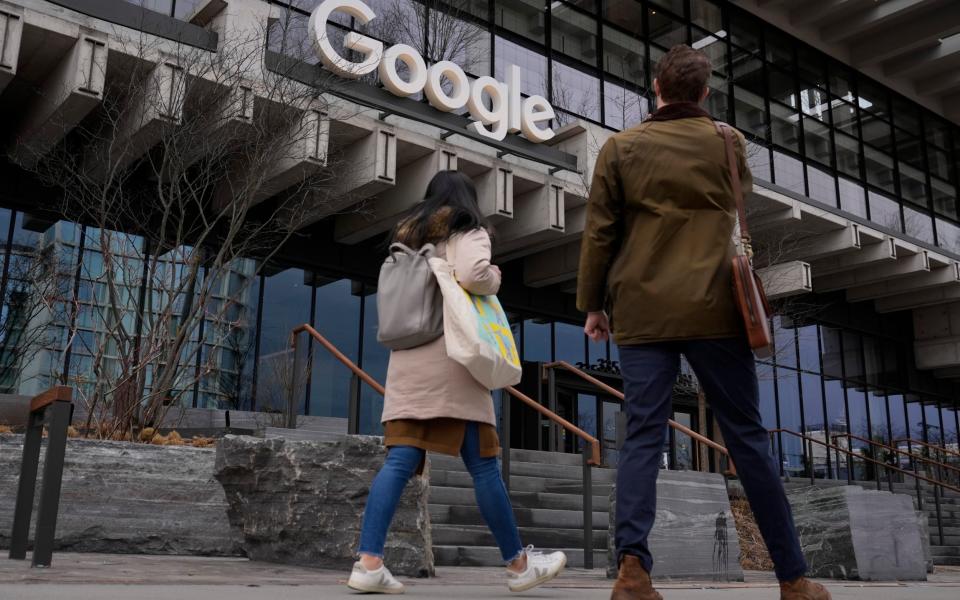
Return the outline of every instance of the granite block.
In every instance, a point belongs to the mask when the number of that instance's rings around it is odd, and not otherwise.
[[[649,545],[654,558],[653,577],[660,580],[679,579],[706,579],[718,581],[743,581],[743,572],[739,563],[739,544],[724,478],[718,474],[676,471],[660,471],[657,483],[657,507],[655,524],[649,538]],[[608,577],[615,578],[617,574],[614,539],[616,507],[616,486],[611,494],[610,523],[608,541]]]
[[[788,493],[811,577],[880,581],[926,580],[929,538],[924,535],[923,519],[916,510],[911,497],[882,491],[866,490],[856,485],[830,488],[801,487]]]

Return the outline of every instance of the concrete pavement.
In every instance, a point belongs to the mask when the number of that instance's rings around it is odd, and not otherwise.
[[[52,569],[30,569],[28,561],[14,561],[0,557],[0,600],[127,600],[132,597],[142,600],[169,600],[173,598],[189,600],[316,600],[356,599],[360,597],[344,588],[345,572],[252,562],[242,559],[191,557],[57,553]],[[607,600],[611,584],[600,570],[569,569],[559,578],[542,587],[523,594],[512,594],[507,591],[500,569],[478,568],[440,568],[435,579],[404,579],[409,598],[472,600],[507,598]],[[960,568],[945,568],[930,576],[930,581],[922,583],[861,584],[856,582],[828,582],[835,600],[957,600],[960,596]],[[769,573],[749,572],[745,583],[718,584],[709,582],[661,582],[658,587],[666,600],[775,600],[778,596],[775,582]]]

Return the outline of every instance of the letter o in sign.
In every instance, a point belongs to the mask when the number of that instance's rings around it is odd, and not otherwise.
[[[379,66],[379,72],[380,78],[386,88],[395,95],[402,97],[410,96],[422,90],[427,80],[427,69],[423,58],[417,50],[407,44],[397,44],[387,49],[384,53]],[[410,75],[409,81],[403,80],[397,70],[397,60],[402,62],[408,67]]]
[[[458,110],[465,106],[468,101],[470,94],[469,81],[463,69],[451,61],[439,61],[430,67],[428,71],[424,91],[431,105],[439,110],[447,112]],[[442,79],[445,76],[452,86],[452,94],[447,94],[442,85]]]

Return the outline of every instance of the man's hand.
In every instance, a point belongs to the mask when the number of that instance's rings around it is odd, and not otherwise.
[[[601,311],[587,313],[588,315],[584,329],[585,334],[594,342],[605,341],[609,339],[610,329],[609,321],[605,312]]]

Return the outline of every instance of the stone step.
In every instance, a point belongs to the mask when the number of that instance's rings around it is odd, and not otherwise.
[[[333,442],[343,438],[347,434],[344,432],[332,432],[281,428],[267,427],[264,431],[264,437],[269,439],[280,438],[295,441]]]
[[[439,545],[475,547],[480,546],[495,546],[495,540],[486,526],[478,525],[448,525],[438,524],[432,526],[431,531],[433,543]],[[520,527],[520,536],[524,545],[529,544],[545,548],[561,548],[583,546],[583,529],[568,529]],[[602,550],[607,547],[607,536],[594,531],[593,544],[595,549]]]
[[[512,460],[510,464],[511,479],[516,476],[527,477],[540,477],[556,480],[582,481],[582,469],[578,466],[547,464],[535,462],[524,462]],[[430,459],[432,469],[439,470],[467,472],[461,458],[436,454],[431,454]],[[595,483],[614,483],[616,475],[616,471],[612,469],[593,468],[592,478]]]
[[[533,462],[543,464],[575,466],[579,468],[582,464],[582,456],[579,454],[572,454],[561,452],[553,452],[519,449],[510,449],[510,456],[512,461],[527,462]]]
[[[942,542],[935,528],[931,528],[930,534],[931,544],[934,544],[946,546],[960,546],[960,535],[949,535],[945,533]]]
[[[509,487],[510,491],[531,492],[547,492],[557,494],[582,495],[582,484],[576,481],[568,481],[564,483],[555,483],[551,480],[542,477],[522,476],[511,475]],[[471,476],[464,471],[431,470],[430,477],[431,486],[438,486],[468,488],[473,488],[473,482]],[[593,496],[609,496],[611,489],[611,484],[593,485]]]
[[[933,564],[937,566],[960,566],[960,557],[933,557]]]
[[[328,430],[335,431],[346,434],[348,427],[348,419],[344,418],[305,416],[298,416],[297,428],[301,430]]]
[[[514,513],[518,526],[522,527],[568,529],[583,529],[583,511],[569,511],[534,508],[522,508],[514,507]],[[475,525],[480,526],[486,525],[477,506],[456,506],[435,504],[431,501],[429,507],[432,525]],[[607,512],[601,512],[593,511],[593,527],[595,531],[600,531],[605,537],[608,527],[609,517]]]
[[[433,549],[436,566],[503,567],[503,561],[499,549],[491,546],[476,546],[434,545]],[[549,550],[562,550],[567,556],[567,568],[583,568],[583,558],[584,554],[582,548],[558,548]],[[593,553],[594,569],[605,569],[607,561],[607,550],[595,550]]]
[[[582,496],[578,494],[557,494],[542,492],[523,492],[511,489],[510,497],[514,507],[529,508],[541,508],[555,510],[569,510],[578,511],[582,510]],[[431,485],[430,494],[430,503],[442,504],[458,506],[476,506],[476,497],[472,488]],[[593,501],[594,511],[607,511],[609,507],[609,496],[594,496]]]
[[[960,557],[960,546],[942,546],[931,544],[931,554],[935,557]]]

